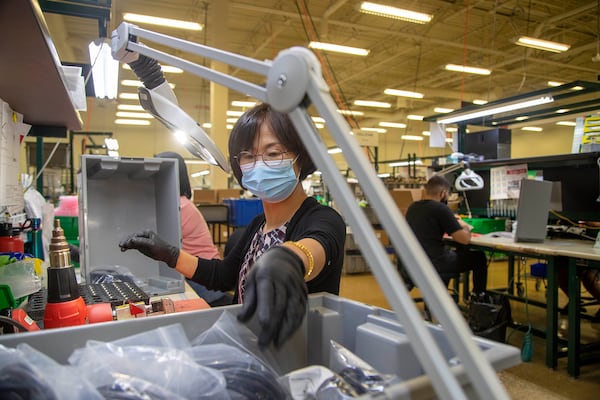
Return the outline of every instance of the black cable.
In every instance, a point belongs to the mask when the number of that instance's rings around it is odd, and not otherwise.
[[[25,332],[28,330],[22,324],[16,321],[11,318],[6,316],[0,315],[0,322],[6,323],[23,332]],[[18,332],[13,332],[16,333]]]

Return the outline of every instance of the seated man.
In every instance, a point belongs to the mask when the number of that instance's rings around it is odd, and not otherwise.
[[[471,227],[452,212],[446,204],[450,191],[450,183],[442,176],[434,176],[425,184],[423,199],[412,203],[407,210],[406,217],[408,223],[443,281],[447,285],[451,278],[462,272],[473,271],[473,290],[476,296],[482,294],[486,291],[487,277],[487,260],[485,254],[481,251],[473,251],[461,245],[455,252],[447,247],[443,241],[444,234],[450,235],[455,242],[464,245],[469,244],[471,237]]]

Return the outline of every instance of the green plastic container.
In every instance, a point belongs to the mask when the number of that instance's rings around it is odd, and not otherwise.
[[[473,233],[486,234],[492,232],[505,231],[505,219],[478,218],[462,218],[465,222],[473,226]]]

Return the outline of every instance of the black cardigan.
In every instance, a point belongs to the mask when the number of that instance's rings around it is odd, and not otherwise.
[[[308,197],[293,216],[287,228],[285,240],[297,241],[307,237],[318,241],[324,248],[326,256],[325,267],[316,277],[306,283],[309,293],[326,292],[338,294],[343,261],[346,232],[345,223],[341,217],[334,209],[320,204],[312,197]],[[215,259],[211,260],[198,258],[198,264],[192,280],[204,285],[209,289],[225,291],[235,289],[234,302],[238,300],[237,285],[240,270],[244,257],[248,250],[253,236],[265,222],[265,214],[260,214],[253,219],[246,228],[244,233],[226,257],[222,260]]]

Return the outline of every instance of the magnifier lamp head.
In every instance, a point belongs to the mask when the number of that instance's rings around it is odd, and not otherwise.
[[[483,178],[467,167],[455,180],[455,186],[456,190],[460,191],[477,190],[483,189],[484,183]]]
[[[196,121],[178,106],[178,105],[156,91],[143,87],[138,88],[139,101],[143,108],[151,114],[171,131],[183,133],[185,138],[184,147],[193,155],[204,160],[213,165],[218,166],[226,172],[230,172],[230,168],[226,158],[205,131],[198,125]]]

